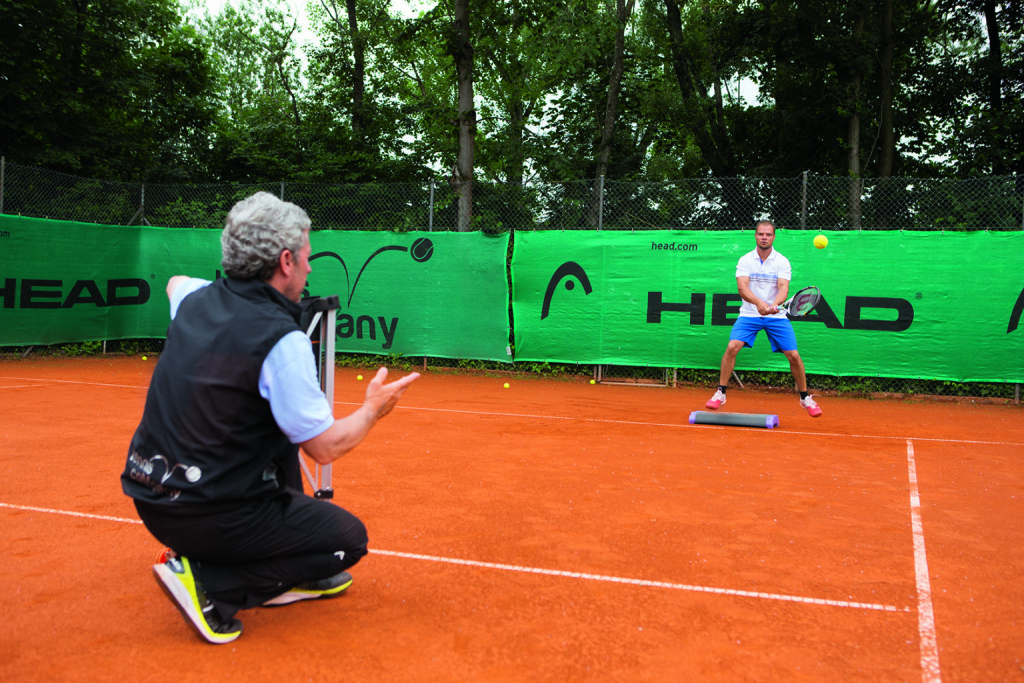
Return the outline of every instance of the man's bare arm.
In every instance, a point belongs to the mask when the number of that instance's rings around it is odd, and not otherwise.
[[[749,276],[737,276],[737,280],[738,292],[742,299],[756,306],[760,315],[764,316],[772,314],[772,304],[759,299],[752,291],[749,286]]]
[[[358,445],[366,436],[377,422],[392,410],[408,386],[421,376],[414,372],[389,384],[384,383],[387,376],[387,368],[381,368],[369,384],[364,402],[357,410],[344,418],[335,421],[330,428],[316,437],[300,444],[303,451],[319,464],[326,465],[338,459]]]

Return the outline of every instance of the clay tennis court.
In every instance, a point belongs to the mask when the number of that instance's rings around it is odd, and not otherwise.
[[[728,411],[779,414],[778,430],[690,425],[687,417],[707,400],[706,389],[606,386],[577,381],[426,374],[363,445],[334,466],[335,501],[365,520],[372,552],[353,569],[355,585],[340,599],[241,612],[244,636],[227,646],[211,646],[198,640],[156,585],[149,570],[160,548],[139,522],[119,483],[128,440],[141,414],[153,359],[91,358],[0,362],[0,574],[0,681],[250,680],[313,681],[1024,681],[1024,415],[1019,405],[893,401],[822,397],[823,418],[811,420],[790,395],[730,390]],[[337,370],[336,414],[353,409],[365,388],[351,368]]]

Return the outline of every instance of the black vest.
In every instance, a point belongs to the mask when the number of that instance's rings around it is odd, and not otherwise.
[[[124,493],[138,500],[159,505],[234,502],[270,495],[282,489],[284,472],[297,457],[298,446],[291,444],[273,419],[269,402],[260,396],[257,382],[266,356],[283,336],[298,329],[300,307],[263,282],[226,278],[186,296],[168,330],[164,352],[160,356],[149,387],[143,417],[131,441],[126,466],[121,476]]]

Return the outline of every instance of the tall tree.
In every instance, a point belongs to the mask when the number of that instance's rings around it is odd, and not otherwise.
[[[302,178],[310,162],[309,149],[313,135],[306,125],[303,111],[308,107],[296,33],[298,28],[296,19],[281,2],[263,3],[256,0],[241,0],[238,7],[228,4],[216,15],[205,14],[196,23],[208,42],[218,89],[221,94],[221,107],[212,146],[212,155],[222,180],[277,180]]]
[[[455,65],[458,99],[457,114],[455,122],[458,132],[458,154],[452,177],[452,183],[458,198],[458,212],[457,229],[461,232],[470,231],[472,223],[472,197],[473,171],[476,125],[476,109],[473,87],[473,68],[474,52],[470,27],[469,0],[454,0],[452,31],[449,40],[449,51]]]
[[[880,66],[880,119],[878,168],[877,175],[883,179],[891,176],[895,160],[896,146],[893,111],[895,42],[893,7],[893,0],[883,0],[881,12],[881,46],[879,62]]]
[[[183,23],[174,0],[110,0],[99,4],[66,0],[40,0],[36,2],[0,2],[0,122],[0,148],[8,160],[101,178],[125,180],[183,178],[198,172],[196,151],[212,119],[211,86],[208,67],[200,41]]]
[[[351,84],[352,99],[351,126],[355,143],[360,146],[365,144],[366,115],[364,100],[366,93],[365,70],[365,39],[359,27],[356,0],[345,0],[345,9],[346,19],[342,18],[339,3],[335,0],[320,0],[320,4],[339,35],[347,34],[351,48],[352,61]]]
[[[617,25],[615,34],[611,68],[609,78],[606,103],[600,140],[596,156],[596,167],[593,190],[588,219],[589,225],[598,225],[600,205],[604,189],[603,187],[604,179],[607,174],[618,110],[619,92],[621,88],[625,57],[625,32],[635,4],[635,0],[616,0],[615,20]]]
[[[849,179],[848,202],[848,215],[852,227],[857,229],[861,228],[861,199],[862,189],[861,166],[861,148],[860,144],[861,126],[860,108],[861,104],[861,90],[864,77],[864,70],[858,59],[863,51],[864,30],[868,9],[864,4],[854,9],[852,33],[853,40],[851,45],[852,63],[848,67],[849,74],[848,99],[847,170]]]
[[[720,183],[725,201],[729,207],[732,222],[742,225],[750,224],[754,217],[755,207],[738,180],[741,170],[738,164],[723,102],[721,81],[722,67],[730,60],[729,50],[711,44],[708,38],[714,29],[709,23],[712,15],[700,4],[688,5],[687,0],[664,0],[672,68],[678,84],[688,131],[709,167],[712,174]],[[689,10],[687,14],[689,31],[684,30],[682,10]]]
[[[945,158],[944,164],[960,175],[998,175],[1024,172],[1024,78],[1024,8],[1014,0],[939,0],[937,8],[942,20],[942,34],[931,43],[930,68],[921,84],[921,100],[936,112],[934,123],[936,134],[927,149],[933,156]]]

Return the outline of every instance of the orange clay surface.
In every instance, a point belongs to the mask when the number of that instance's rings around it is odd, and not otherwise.
[[[140,523],[119,482],[128,440],[141,414],[153,358],[19,360],[0,363],[0,681],[530,681],[1024,681],[1024,414],[1019,406],[822,398],[823,418],[810,419],[791,395],[730,390],[724,411],[779,414],[777,430],[688,425],[689,413],[703,408],[709,390],[596,385],[575,381],[427,374],[407,392],[400,406],[334,468],[335,502],[357,514],[368,526],[372,552],[353,569],[355,585],[340,599],[240,612],[246,632],[225,647],[200,642],[158,588],[149,570],[161,548]],[[338,369],[335,414],[345,414],[361,401],[371,369]]]

